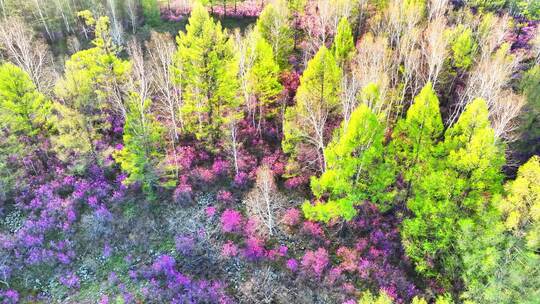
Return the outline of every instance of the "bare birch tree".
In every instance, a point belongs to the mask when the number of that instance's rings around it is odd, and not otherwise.
[[[519,136],[516,132],[519,126],[516,120],[521,110],[525,104],[525,97],[514,93],[510,90],[505,90],[497,100],[491,107],[490,112],[490,119],[496,136],[508,142],[516,140]]]
[[[448,40],[445,36],[446,24],[444,17],[437,17],[428,24],[424,34],[424,38],[422,41],[423,56],[426,62],[427,73],[426,82],[430,81],[435,88],[439,76],[444,66],[445,61],[448,56]]]
[[[0,22],[0,48],[5,50],[9,60],[27,72],[40,92],[48,93],[52,87],[56,78],[56,74],[52,67],[53,65],[53,58],[47,44],[43,41],[34,37],[34,33],[32,31],[23,20],[17,17],[10,17]]]
[[[471,72],[465,88],[461,95],[459,100],[450,118],[450,122],[455,121],[465,106],[477,97],[483,98],[487,103],[491,113],[494,105],[497,104],[502,92],[508,85],[512,75],[518,66],[521,56],[514,54],[510,54],[510,46],[505,44],[490,56],[485,56],[480,58],[480,62],[475,66]]]
[[[176,49],[174,41],[168,33],[151,32],[150,39],[146,44],[148,63],[148,68],[153,76],[150,80],[149,87],[149,91],[155,98],[156,109],[161,117],[163,116],[167,126],[171,151],[173,159],[175,173],[178,177],[177,154],[177,144],[179,140],[179,132],[182,126],[182,123],[179,115],[181,106],[181,83],[177,84],[173,82],[173,78],[174,72],[172,67],[173,55]]]
[[[268,166],[264,165],[257,170],[257,176],[254,188],[249,192],[246,198],[245,203],[249,214],[257,219],[257,221],[263,225],[268,235],[274,235],[275,231],[278,214],[285,209],[286,200],[284,196],[279,193],[275,181],[273,173]]]

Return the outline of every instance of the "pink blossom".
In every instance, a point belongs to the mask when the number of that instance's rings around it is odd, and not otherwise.
[[[204,209],[204,210],[207,217],[212,217],[214,216],[216,212],[216,208],[213,206],[209,206]]]
[[[287,259],[286,266],[289,270],[294,272],[296,271],[298,267],[298,263],[296,259],[292,259],[292,258],[288,260]]]
[[[242,224],[243,219],[242,216],[239,211],[228,209],[226,210],[225,210],[221,216],[221,220],[222,230],[225,232],[236,232],[240,231]]]
[[[324,248],[320,247],[315,251],[307,251],[303,257],[301,263],[304,270],[307,273],[313,272],[317,277],[320,277],[325,268],[328,266],[329,260],[328,252]]]
[[[304,221],[302,228],[302,232],[309,235],[314,237],[323,238],[324,236],[324,232],[319,224],[310,221],[306,221],[305,223]]]
[[[217,200],[222,202],[225,203],[232,203],[234,200],[233,194],[229,191],[224,190],[220,190],[217,194]]]
[[[231,241],[229,240],[223,245],[221,253],[222,255],[223,256],[227,258],[236,256],[238,253],[238,249],[236,245]]]
[[[284,215],[283,216],[282,220],[285,225],[290,226],[294,226],[298,224],[300,220],[300,212],[298,209],[294,208],[291,208],[286,210]]]
[[[246,247],[244,250],[244,256],[249,259],[256,260],[257,260],[265,256],[265,252],[264,243],[261,239],[254,237],[250,237],[246,242]]]

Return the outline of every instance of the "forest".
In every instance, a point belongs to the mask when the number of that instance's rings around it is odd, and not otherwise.
[[[0,0],[0,303],[128,303],[229,304],[236,303],[441,304],[540,304],[540,0]]]

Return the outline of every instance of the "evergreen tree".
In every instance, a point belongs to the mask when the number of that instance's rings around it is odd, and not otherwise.
[[[18,67],[10,63],[5,63],[0,66],[0,199],[14,187],[17,180],[24,172],[24,166],[19,163],[24,157],[33,154],[50,130],[49,118],[51,110],[51,102],[44,97],[37,89],[28,74]]]
[[[35,84],[33,83],[28,74],[18,67],[10,63],[5,63],[0,66],[0,129],[7,132],[10,137],[15,141],[19,141],[21,137],[33,137],[37,135],[41,132],[45,131],[47,119],[50,114],[51,108],[51,102],[46,99],[43,94],[37,91]]]
[[[353,36],[351,27],[346,17],[342,17],[338,25],[337,30],[332,47],[332,52],[339,66],[343,69],[345,69],[345,67],[349,61],[355,49]]]
[[[274,56],[271,46],[261,37],[255,33],[257,35],[254,52],[254,61],[249,73],[249,88],[258,101],[259,123],[264,114],[263,109],[272,105],[276,100],[284,87],[279,82],[279,66],[274,60]],[[265,114],[272,116],[276,114],[274,109]]]
[[[159,184],[160,180],[166,174],[166,168],[160,168],[160,162],[163,158],[161,142],[164,130],[161,125],[149,111],[151,103],[149,99],[143,100],[133,92],[128,102],[126,122],[125,122],[123,139],[124,143],[123,148],[115,153],[114,157],[124,171],[128,174],[128,178],[124,181],[127,185],[139,181],[142,185],[144,190],[150,198],[153,198],[155,187]],[[175,182],[163,184],[166,186],[172,186]]]
[[[443,125],[439,107],[439,102],[431,83],[428,83],[415,98],[414,102],[407,112],[405,119],[400,119],[395,128],[392,137],[392,141],[389,148],[389,154],[393,156],[397,163],[397,165],[405,179],[409,184],[406,196],[410,195],[410,188],[412,183],[428,170],[430,166],[434,166],[437,159],[435,158],[438,148],[437,142],[442,135],[443,129]]]
[[[450,42],[452,53],[452,62],[453,66],[461,70],[468,70],[472,65],[474,61],[474,57],[476,53],[478,46],[474,38],[472,30],[470,28],[466,28],[461,24],[450,33],[451,37],[451,42]]]
[[[464,298],[479,303],[533,303],[540,297],[540,258],[537,253],[539,248],[540,216],[540,159],[536,156],[520,167],[517,178],[506,185],[507,194],[505,198],[494,200],[500,213],[485,214],[482,219],[485,224],[481,226],[470,221],[466,225],[462,225],[462,232],[458,243],[460,250],[464,252],[463,264],[464,262],[463,279],[465,286]]]
[[[199,139],[204,139],[212,145],[218,138],[223,122],[224,113],[233,108],[240,102],[238,98],[238,67],[236,59],[233,53],[232,41],[228,39],[219,22],[215,23],[201,4],[195,4],[189,19],[189,23],[186,28],[186,33],[180,32],[177,38],[178,50],[175,56],[175,65],[177,76],[176,82],[182,83],[184,102],[181,109],[181,113],[185,128],[189,132],[193,134]]]
[[[142,0],[141,3],[142,11],[145,21],[145,23],[153,27],[158,26],[160,23],[160,8],[157,0]]]
[[[385,192],[393,181],[393,170],[384,161],[383,156],[384,148],[383,144],[385,126],[381,121],[381,117],[377,117],[366,105],[362,103],[352,114],[346,129],[344,124],[332,142],[325,148],[324,153],[327,160],[327,170],[318,178],[312,178],[311,185],[312,191],[319,200],[324,195],[329,195],[328,203],[312,206],[308,202],[303,205],[303,211],[308,219],[313,220],[328,221],[339,216],[349,220],[357,213],[353,206],[367,200],[379,203],[382,209],[386,209],[385,203],[391,200],[391,194]]]
[[[318,158],[319,170],[324,173],[326,167],[326,163],[323,152],[326,143],[327,125],[330,119],[334,118],[339,109],[339,99],[341,75],[341,70],[337,65],[333,56],[324,45],[313,58],[309,61],[306,69],[302,75],[296,97],[296,104],[286,110],[284,125],[284,137],[282,144],[284,152],[288,153],[297,154],[299,150],[305,147],[310,148],[315,150]]]
[[[465,253],[454,246],[461,232],[460,227],[472,223],[480,225],[482,216],[492,211],[491,199],[501,192],[501,167],[504,162],[503,148],[497,142],[489,121],[487,105],[484,100],[478,99],[468,105],[455,125],[447,130],[444,143],[441,143],[442,155],[438,158],[437,165],[431,169],[424,169],[412,186],[412,196],[406,204],[415,217],[404,220],[401,235],[407,255],[414,261],[419,272],[429,277],[435,277],[447,283],[457,280],[463,267],[461,259]]]
[[[130,62],[121,59],[116,55],[121,49],[114,44],[110,34],[108,17],[101,17],[95,20],[90,11],[83,11],[78,14],[89,26],[94,27],[95,38],[91,41],[94,47],[80,51],[72,55],[66,63],[64,77],[57,82],[55,89],[57,96],[63,101],[63,105],[55,105],[56,134],[53,140],[54,147],[63,160],[73,152],[80,156],[91,156],[93,162],[99,161],[95,147],[102,134],[109,128],[108,117],[116,113],[124,118],[126,117],[123,88],[127,82],[130,69]],[[76,143],[70,142],[74,138],[83,139]],[[76,160],[80,162],[84,164],[84,160]],[[63,149],[74,149],[67,151]]]
[[[273,49],[274,59],[279,65],[283,69],[288,66],[288,59],[294,47],[294,43],[293,32],[289,23],[289,11],[285,1],[280,0],[274,3],[267,4],[261,13],[257,21],[257,30],[260,32],[264,39],[266,39]]]

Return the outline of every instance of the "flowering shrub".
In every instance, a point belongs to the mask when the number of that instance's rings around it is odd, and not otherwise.
[[[264,247],[264,241],[258,238],[254,237],[250,237],[246,240],[246,244],[243,252],[244,256],[245,257],[250,260],[258,260],[262,259],[266,254],[267,256],[266,250]]]
[[[286,260],[286,266],[290,271],[295,272],[298,268],[298,263],[296,259],[291,259],[293,258]]]
[[[221,221],[222,229],[225,232],[239,232],[241,228],[243,220],[242,216],[239,211],[228,209],[223,212],[223,213],[220,220]]]
[[[139,279],[147,280],[149,284],[148,290],[142,292],[145,302],[176,303],[220,303],[227,304],[233,301],[225,294],[225,285],[217,281],[195,280],[179,272],[176,268],[176,261],[171,256],[165,255],[160,255],[148,269],[143,269],[137,277]]]
[[[304,255],[301,262],[302,268],[307,275],[311,273],[315,274],[316,277],[320,278],[323,272],[329,264],[329,256],[327,250],[324,248],[319,248],[315,251],[308,250]]]
[[[301,228],[302,233],[306,234],[310,236],[322,239],[324,238],[324,232],[320,224],[318,223],[313,222],[309,221],[305,221],[302,226],[302,230]]]
[[[222,246],[221,255],[226,258],[234,257],[237,256],[238,252],[238,248],[233,242],[229,240]]]
[[[224,203],[230,203],[234,202],[234,198],[232,193],[230,191],[224,190],[220,190],[217,194],[217,200]]]
[[[72,288],[78,289],[80,286],[80,280],[78,276],[73,273],[69,273],[64,276],[60,277],[60,279],[59,279],[62,284],[71,289]]]
[[[195,242],[194,238],[190,236],[180,235],[175,238],[175,247],[177,251],[178,252],[184,255],[188,255],[192,254],[193,251],[195,246]]]
[[[0,290],[0,299],[2,299],[2,303],[7,304],[14,304],[19,303],[19,293],[16,291],[12,289],[9,289],[5,291]]]
[[[286,210],[283,216],[282,221],[285,225],[292,227],[292,226],[296,226],[300,222],[300,218],[301,214],[299,210],[295,208],[291,208]]]

